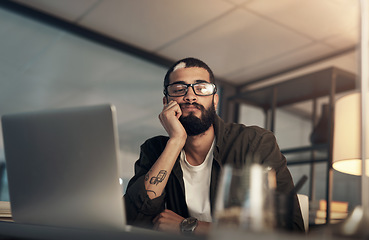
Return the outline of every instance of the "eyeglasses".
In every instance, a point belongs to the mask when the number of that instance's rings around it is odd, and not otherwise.
[[[191,86],[193,90],[196,95],[201,96],[209,96],[215,94],[217,90],[216,85],[212,83],[204,82],[200,82],[202,83],[189,84],[177,83],[167,85],[164,90],[164,94],[173,97],[177,97],[184,96],[187,94],[189,86],[190,88]]]

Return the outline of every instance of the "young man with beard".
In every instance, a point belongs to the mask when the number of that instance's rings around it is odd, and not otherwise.
[[[270,131],[257,127],[247,127],[241,124],[225,123],[215,112],[218,102],[218,98],[212,70],[202,61],[194,58],[185,58],[174,64],[168,71],[164,80],[164,86],[163,109],[159,116],[160,121],[169,136],[158,136],[147,140],[141,147],[140,159],[135,163],[135,176],[130,180],[125,197],[125,202],[128,224],[147,227],[153,227],[158,230],[176,232],[191,232],[203,234],[208,232],[211,224],[216,192],[222,167],[226,164],[231,164],[236,167],[243,167],[251,159],[270,166],[276,171],[277,181],[277,191],[284,193],[288,193],[294,188],[291,176],[286,165],[286,160],[280,151],[274,136]],[[295,205],[293,220],[295,229],[303,230],[304,228],[298,201],[295,195],[294,201]]]

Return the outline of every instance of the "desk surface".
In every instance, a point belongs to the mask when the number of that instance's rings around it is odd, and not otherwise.
[[[0,221],[0,239],[23,239],[58,240],[75,239],[82,240],[86,239],[91,240],[99,239],[114,240],[130,239],[141,240],[174,240],[172,239],[185,240],[191,239],[194,237],[189,237],[164,233],[156,231],[139,228],[128,226],[126,231],[122,230],[110,231],[76,229],[46,226],[23,224],[8,222],[4,222]],[[200,237],[195,239],[201,239]]]
[[[186,240],[190,239],[201,240],[207,239],[212,240],[238,240],[250,239],[267,240],[271,239],[276,240],[296,240],[300,239],[309,240],[318,240],[322,239],[329,240],[345,240],[349,238],[335,236],[329,228],[307,234],[296,234],[285,232],[256,233],[250,232],[230,230],[221,230],[217,229],[211,232],[208,237],[200,237],[176,235],[149,230],[134,227],[130,227],[125,231],[100,231],[64,228],[44,226],[32,225],[0,221],[0,239],[24,239],[57,240],[66,239],[71,240],[75,239],[82,240],[86,239],[91,240],[100,239],[113,240],[117,239],[122,240],[134,239],[135,240],[170,240],[174,239],[179,240]]]

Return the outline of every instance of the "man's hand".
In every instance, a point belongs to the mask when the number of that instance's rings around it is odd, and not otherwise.
[[[164,105],[164,107],[161,113],[159,114],[159,118],[162,125],[168,134],[171,140],[172,139],[176,139],[180,141],[184,145],[185,141],[187,137],[187,134],[183,126],[179,120],[179,118],[182,114],[181,108],[177,102],[172,100],[168,104]]]
[[[180,223],[185,219],[172,211],[167,209],[164,210],[164,211],[155,217],[153,221],[154,225],[154,229],[160,230],[161,231],[165,231],[175,233],[180,233]]]

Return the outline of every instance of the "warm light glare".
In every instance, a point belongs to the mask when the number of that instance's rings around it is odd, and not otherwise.
[[[360,176],[362,171],[361,172],[362,166],[361,159],[350,159],[346,160],[341,160],[333,163],[333,168],[338,171],[349,174],[354,175]],[[369,161],[367,158],[366,163],[366,175],[368,175],[369,177]]]
[[[362,175],[361,148],[361,115],[360,93],[356,92],[338,99],[335,106],[335,120],[334,131],[333,154],[333,168],[338,171],[354,175]],[[366,143],[366,154],[369,154],[369,124],[367,124],[366,139],[368,139]],[[369,175],[368,158],[366,164],[366,175]],[[366,118],[368,121],[369,117]]]

